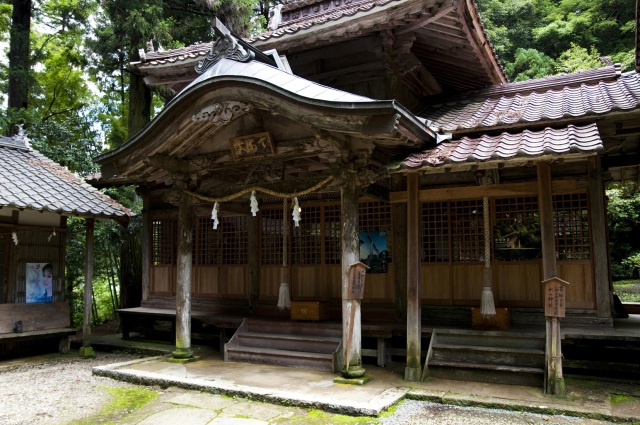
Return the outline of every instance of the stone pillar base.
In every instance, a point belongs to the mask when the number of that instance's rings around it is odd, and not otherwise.
[[[405,369],[405,373],[404,380],[414,382],[420,382],[421,380],[421,367],[406,367]]]
[[[92,347],[90,346],[86,346],[88,347],[80,347],[79,352],[79,356],[85,358],[95,358],[95,353]]]
[[[193,357],[193,351],[189,348],[176,348],[172,353],[174,359],[188,359],[192,357]]]
[[[359,378],[363,377],[365,373],[365,369],[360,365],[350,365],[348,369],[343,369],[341,372],[342,377],[350,379],[355,378]]]

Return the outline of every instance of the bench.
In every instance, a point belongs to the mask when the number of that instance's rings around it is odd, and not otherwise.
[[[192,299],[191,307],[192,334],[206,328],[215,328],[219,331],[221,352],[223,352],[227,329],[237,329],[240,325],[243,318],[249,315],[249,308],[245,300],[226,300]],[[174,297],[152,297],[147,300],[143,300],[140,307],[118,309],[123,335],[123,339],[129,339],[131,332],[140,327],[157,321],[170,323],[173,342],[175,342],[176,302]]]
[[[67,302],[57,302],[53,303],[16,303],[0,304],[0,342],[17,342],[31,340],[58,339],[58,352],[65,353],[69,351],[69,336],[77,334],[77,330],[70,327],[69,306]],[[17,322],[21,322],[22,329],[19,333],[17,329]]]

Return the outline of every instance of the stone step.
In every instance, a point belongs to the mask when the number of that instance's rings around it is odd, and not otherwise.
[[[239,345],[244,346],[260,348],[260,347],[302,352],[323,353],[332,353],[336,351],[342,339],[336,337],[307,335],[290,335],[277,333],[271,333],[253,332],[249,331],[238,333],[238,341]]]
[[[239,346],[229,346],[225,346],[225,360],[254,363],[275,365],[309,369],[313,370],[335,372],[334,359],[334,355],[329,353],[315,353],[275,349],[271,348]]]

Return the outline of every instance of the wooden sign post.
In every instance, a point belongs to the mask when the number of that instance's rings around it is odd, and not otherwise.
[[[348,371],[349,367],[354,326],[356,308],[359,307],[358,302],[363,299],[366,271],[369,267],[362,262],[358,262],[349,266],[348,276],[349,284],[347,296],[352,305],[350,311],[350,317],[348,329],[348,336],[346,341],[347,345],[345,355],[345,370]]]
[[[552,387],[557,389],[558,394],[564,394],[564,384],[562,369],[561,339],[559,322],[559,318],[565,317],[566,297],[566,287],[569,283],[556,277],[552,277],[543,281],[545,298],[545,312],[547,327],[547,341],[546,345],[547,367],[546,380],[554,380]]]

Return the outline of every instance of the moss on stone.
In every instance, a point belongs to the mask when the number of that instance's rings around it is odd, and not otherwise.
[[[117,424],[122,415],[130,413],[144,406],[158,396],[158,392],[142,388],[138,388],[100,387],[105,391],[110,394],[110,401],[97,413],[75,421],[68,423],[68,425],[86,425],[99,423],[104,424]]]

